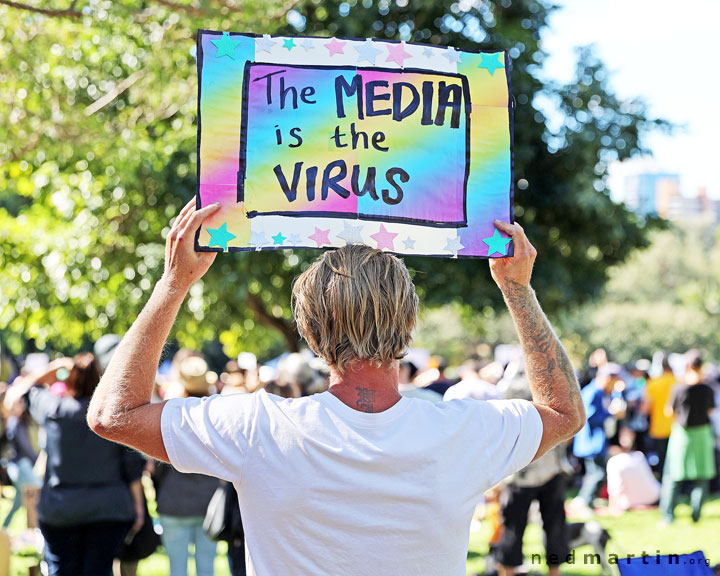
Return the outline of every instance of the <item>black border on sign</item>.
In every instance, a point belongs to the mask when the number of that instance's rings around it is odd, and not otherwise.
[[[466,49],[462,52],[478,54],[494,54],[503,53],[505,64],[504,72],[508,89],[508,107],[510,138],[510,156],[509,221],[514,223],[514,108],[513,104],[508,51],[503,50],[489,51]],[[222,31],[204,29],[200,28],[197,34],[196,47],[196,59],[198,79],[197,115],[198,119],[197,144],[196,208],[201,209],[200,185],[201,161],[200,151],[201,143],[201,97],[202,75],[204,53],[202,47],[202,39],[204,35],[219,36],[224,35]],[[319,250],[336,249],[333,247],[301,246],[274,246],[262,247],[262,251],[289,249],[312,249]],[[330,39],[335,38],[341,40],[364,42],[368,38],[340,37],[301,35],[292,35],[297,38]],[[195,235],[195,250],[199,252],[223,252],[221,247],[199,246],[200,227]],[[232,246],[226,251],[233,252],[242,252],[257,251],[257,247],[238,247]],[[437,49],[451,49],[451,47],[419,42],[405,43],[418,46],[425,46]],[[487,260],[495,256],[465,255],[457,254],[458,258]],[[229,32],[233,36],[241,36],[256,38],[264,36],[263,34]],[[421,256],[436,258],[453,258],[451,254],[425,254]],[[380,42],[396,44],[403,41],[383,38]],[[514,256],[514,248],[511,240],[507,256]],[[466,178],[469,174],[469,161],[466,166]],[[271,35],[271,37],[287,37],[287,35]],[[403,257],[409,254],[394,253]]]
[[[249,77],[251,69],[256,66],[268,66],[282,68],[335,71],[350,71],[359,72],[363,71],[402,74],[406,73],[448,77],[459,81],[462,89],[464,101],[465,131],[464,174],[462,188],[462,220],[440,222],[417,218],[356,212],[324,211],[245,211],[248,218],[273,215],[300,218],[316,217],[353,219],[394,223],[403,223],[442,228],[467,228],[467,184],[469,179],[471,119],[472,105],[467,77],[461,74],[410,68],[395,69],[378,67],[362,67],[346,65],[336,66],[325,66],[301,64],[284,64],[269,62],[253,62],[247,61],[244,68],[243,79],[240,146],[237,189],[237,202],[245,201],[245,192],[244,187],[246,175],[248,106],[249,102]]]

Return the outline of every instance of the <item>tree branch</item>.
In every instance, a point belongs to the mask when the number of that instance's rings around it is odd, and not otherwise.
[[[117,84],[114,88],[90,105],[85,108],[85,116],[90,116],[101,109],[108,105],[120,95],[138,81],[144,77],[145,73],[143,70],[139,70],[129,76]]]
[[[21,3],[15,2],[8,0],[0,0],[0,4],[8,6],[15,9],[28,11],[45,15],[51,17],[63,17],[80,18],[84,15],[80,12],[75,10],[76,0],[73,1],[68,9],[62,10],[57,10],[40,8]]]
[[[296,333],[292,324],[280,318],[276,318],[267,311],[258,297],[254,294],[248,292],[247,297],[247,303],[250,308],[257,317],[259,321],[268,326],[276,329],[280,331],[285,339],[289,352],[299,352],[298,342]]]

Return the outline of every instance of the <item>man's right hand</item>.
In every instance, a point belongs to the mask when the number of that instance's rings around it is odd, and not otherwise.
[[[497,229],[509,235],[512,239],[514,247],[514,257],[490,259],[490,265],[491,275],[501,290],[514,283],[523,286],[529,286],[532,271],[537,252],[525,235],[523,228],[518,224],[509,224],[495,219],[494,223]]]
[[[220,208],[220,203],[215,203],[198,210],[196,208],[196,202],[194,197],[181,211],[174,222],[166,240],[164,279],[174,286],[186,291],[191,285],[205,274],[213,262],[217,254],[216,252],[196,252],[194,248],[194,238],[197,230],[205,219]]]

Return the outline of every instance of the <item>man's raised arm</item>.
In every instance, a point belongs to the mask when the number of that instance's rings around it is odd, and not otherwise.
[[[490,267],[493,278],[501,290],[514,322],[524,355],[529,383],[534,403],[543,421],[543,434],[536,458],[558,443],[571,437],[581,429],[585,421],[585,414],[578,383],[568,356],[544,314],[530,285],[533,264],[537,253],[518,224],[513,225],[495,220],[495,226],[512,237],[514,246],[514,258],[491,259]]]
[[[214,260],[216,253],[198,253],[194,251],[194,235],[202,221],[220,207],[217,203],[196,211],[194,198],[178,215],[166,240],[165,267],[163,276],[156,285],[148,302],[118,346],[92,398],[87,415],[88,425],[100,436],[132,447],[156,459],[168,461],[167,453],[163,443],[160,424],[163,404],[150,404],[152,390],[161,353],[181,305],[192,283],[204,275]]]

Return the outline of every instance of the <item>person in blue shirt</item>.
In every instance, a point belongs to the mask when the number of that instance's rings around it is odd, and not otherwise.
[[[617,402],[613,402],[612,394],[621,368],[616,364],[606,364],[599,369],[596,376],[581,392],[587,418],[585,425],[576,436],[574,440],[573,451],[575,456],[584,460],[586,471],[576,503],[584,506],[589,509],[600,487],[606,476],[606,465],[608,446],[609,428],[613,427],[616,418],[622,418],[622,406]]]

